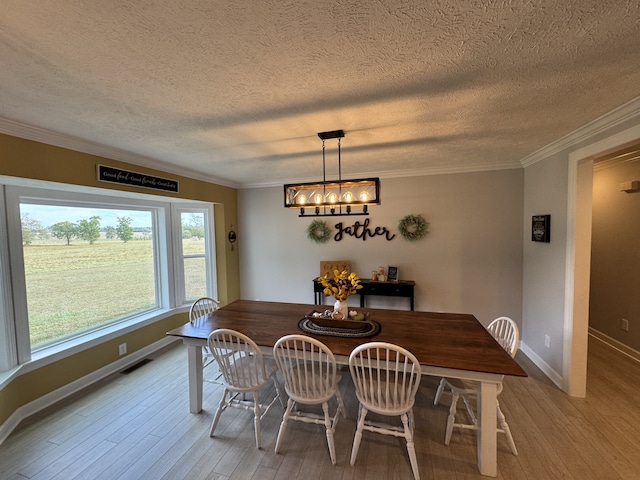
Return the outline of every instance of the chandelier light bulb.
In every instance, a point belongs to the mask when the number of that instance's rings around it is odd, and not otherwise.
[[[344,136],[344,130],[335,130],[333,131],[319,132],[318,136],[322,141],[322,181],[312,182],[284,184],[284,207],[289,208],[298,208],[301,217],[314,215],[319,216],[368,215],[367,205],[380,205],[380,179],[376,177],[369,178],[347,179],[342,179],[341,140]],[[337,140],[337,179],[327,181],[326,172],[326,153],[325,140]],[[363,206],[363,213],[354,213],[353,206]]]

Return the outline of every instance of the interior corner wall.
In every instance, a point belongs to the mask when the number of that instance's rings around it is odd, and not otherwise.
[[[353,271],[366,278],[379,267],[398,266],[400,280],[415,280],[415,309],[421,311],[440,311],[472,313],[485,325],[498,316],[508,315],[521,324],[522,302],[522,245],[523,169],[385,179],[381,179],[382,205],[370,207],[370,216],[321,217],[332,229],[332,238],[325,243],[317,244],[308,239],[306,230],[314,218],[299,218],[297,210],[283,208],[283,187],[244,189],[238,191],[239,225],[238,239],[241,261],[241,294],[244,299],[294,302],[310,304],[314,301],[312,280],[319,275],[321,260],[349,260]],[[377,227],[387,228],[395,237],[389,242],[382,235],[364,239],[346,235],[338,242],[333,237],[338,231],[335,225],[341,222],[345,226],[368,221],[371,232]],[[398,233],[398,223],[406,214],[421,214],[429,223],[428,234],[416,242],[407,241]],[[367,306],[378,308],[409,309],[408,300],[400,298],[367,296]],[[358,306],[358,295],[348,299],[351,305]]]
[[[594,168],[593,197],[591,280],[589,320],[589,326],[631,348],[640,352],[640,274],[640,221],[640,191],[630,192],[621,191],[620,184],[631,181],[640,181],[640,161],[621,162],[607,168]],[[628,332],[622,328],[622,318],[628,321]]]

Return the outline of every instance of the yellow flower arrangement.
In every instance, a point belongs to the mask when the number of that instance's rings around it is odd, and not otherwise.
[[[318,279],[324,288],[323,292],[327,296],[332,295],[337,300],[344,301],[352,294],[357,293],[357,290],[362,288],[359,277],[353,272],[350,273],[346,270],[339,272],[338,270],[334,270],[332,279],[326,275]]]

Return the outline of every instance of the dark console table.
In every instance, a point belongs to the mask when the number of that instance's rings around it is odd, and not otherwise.
[[[406,280],[402,280],[395,282],[383,282],[364,279],[361,279],[362,289],[357,290],[360,297],[360,307],[365,308],[365,297],[368,295],[391,296],[398,297],[407,297],[410,301],[410,309],[414,311],[414,293],[415,281]],[[322,285],[317,278],[313,280],[314,284],[314,290],[315,304],[319,305],[323,303],[324,294]]]

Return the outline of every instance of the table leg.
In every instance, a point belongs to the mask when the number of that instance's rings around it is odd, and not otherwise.
[[[481,475],[497,477],[497,423],[496,412],[497,384],[488,382],[481,382],[477,398],[478,420],[477,443],[478,467]]]
[[[203,390],[203,373],[202,350],[201,346],[195,345],[187,345],[188,357],[188,370],[189,392],[189,405],[191,413],[198,413],[202,410]]]

